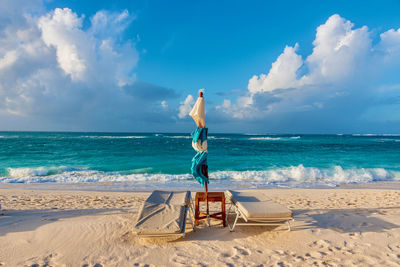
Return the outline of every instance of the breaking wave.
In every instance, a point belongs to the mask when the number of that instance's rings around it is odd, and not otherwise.
[[[208,139],[214,140],[212,139],[217,140],[231,140],[231,138],[225,137],[220,137],[212,136],[208,136]]]
[[[263,140],[270,141],[287,140],[294,140],[302,138],[299,136],[293,136],[291,137],[252,137],[247,139],[250,140]]]
[[[77,138],[84,138],[101,139],[140,139],[147,138],[147,136],[80,136]]]
[[[281,140],[281,138],[279,137],[251,137],[253,138],[249,138],[249,140],[273,140],[271,141],[276,140]]]
[[[313,167],[306,167],[301,164],[300,165],[259,171],[219,171],[210,173],[210,177],[211,183],[216,183],[241,184],[246,183],[261,186],[283,186],[306,187],[311,185],[322,186],[335,186],[339,184],[348,184],[369,183],[381,181],[400,181],[400,172],[388,170],[381,168],[374,168],[344,169],[340,166],[336,166],[324,169]],[[21,168],[8,168],[5,176],[0,178],[0,183],[91,183],[112,182],[139,183],[143,185],[153,186],[155,183],[164,184],[172,183],[182,181],[193,181],[191,174],[171,174],[137,173],[140,171],[147,172],[152,170],[147,168],[133,171],[129,174],[124,174],[116,172],[105,172],[94,170],[84,169],[80,169],[64,166],[57,167]],[[194,182],[192,186],[198,186]]]

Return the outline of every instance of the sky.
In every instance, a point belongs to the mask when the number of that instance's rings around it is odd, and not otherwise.
[[[41,131],[179,132],[190,132],[195,126],[188,114],[197,97],[199,90],[203,89],[206,102],[206,122],[210,132],[262,133],[400,133],[400,15],[400,1],[123,1],[100,1],[0,0],[0,130]]]

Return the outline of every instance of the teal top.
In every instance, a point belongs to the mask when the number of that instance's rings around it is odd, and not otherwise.
[[[203,187],[205,182],[209,184],[209,180],[202,172],[202,168],[203,166],[207,166],[207,152],[197,152],[195,156],[193,157],[192,161],[191,172],[195,179],[196,179]],[[193,142],[195,143],[200,139],[202,144],[206,139],[207,141],[208,128],[195,128],[197,129],[190,134],[193,138]]]
[[[209,128],[201,128],[197,127],[191,134],[192,138],[193,138],[193,142],[196,143],[198,140],[199,138],[201,141],[202,144],[206,139],[207,141],[208,129]]]
[[[209,183],[209,179],[202,173],[202,168],[203,166],[207,166],[207,153],[205,152],[197,152],[195,156],[193,157],[192,161],[192,165],[191,170],[192,174],[197,181],[203,186],[204,186],[204,182]]]

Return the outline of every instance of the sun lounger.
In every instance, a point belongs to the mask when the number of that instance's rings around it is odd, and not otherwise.
[[[230,200],[231,204],[227,214],[231,213],[232,207],[236,217],[232,225],[230,225],[228,219],[228,226],[231,232],[237,225],[244,226],[251,226],[276,225],[280,225],[287,222],[289,232],[291,230],[290,221],[293,220],[293,216],[292,211],[268,198],[266,192],[258,191],[238,191],[228,190],[225,192],[226,198]],[[243,219],[245,222],[238,222],[238,219]]]
[[[188,216],[194,230],[194,227],[190,213],[191,205],[191,192],[189,191],[182,192],[164,191],[156,190],[147,198],[139,212],[137,221],[134,227],[139,237],[149,238],[152,237],[180,237],[185,235],[187,217]]]

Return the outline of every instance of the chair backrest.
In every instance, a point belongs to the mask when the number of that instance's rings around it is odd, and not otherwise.
[[[145,202],[155,204],[160,204],[179,205],[186,206],[189,204],[190,196],[191,192],[189,191],[176,192],[172,191],[166,191],[156,190],[152,192],[152,193],[147,199]]]

